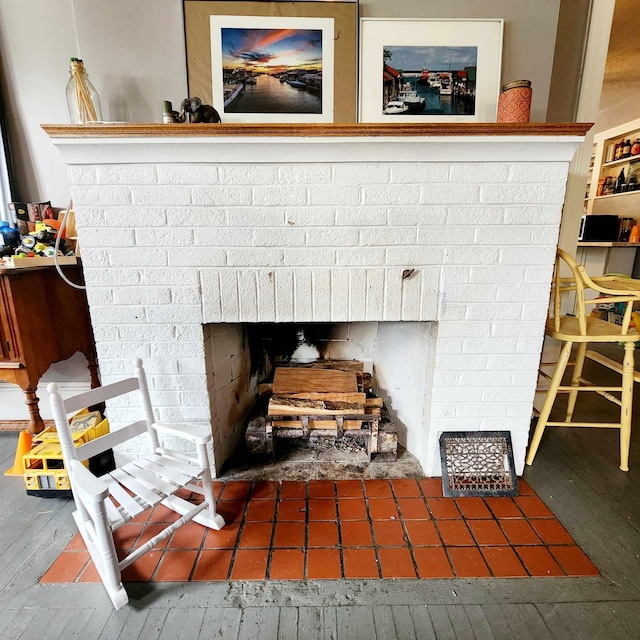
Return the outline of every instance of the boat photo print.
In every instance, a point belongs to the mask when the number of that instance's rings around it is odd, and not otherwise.
[[[472,46],[383,46],[382,110],[384,115],[421,114],[435,116],[474,115],[476,103],[476,84],[478,47]]]

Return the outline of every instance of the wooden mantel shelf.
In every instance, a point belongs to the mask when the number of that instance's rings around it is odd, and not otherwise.
[[[523,124],[501,123],[425,123],[335,124],[152,124],[125,124],[85,125],[41,125],[45,132],[52,138],[118,138],[141,137],[200,137],[205,136],[228,137],[232,136],[261,137],[409,137],[439,136],[443,137],[486,136],[584,136],[591,127],[592,123],[529,123]]]

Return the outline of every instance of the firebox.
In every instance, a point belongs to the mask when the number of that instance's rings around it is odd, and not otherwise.
[[[364,363],[364,370],[372,376],[372,384],[393,420],[401,444],[412,454],[418,455],[427,421],[425,416],[435,365],[435,341],[433,322],[355,322],[349,323],[220,323],[204,325],[205,355],[215,448],[218,455],[226,460],[238,446],[245,434],[245,427],[260,391],[260,383],[271,379],[276,365],[312,363],[322,360],[357,361]]]

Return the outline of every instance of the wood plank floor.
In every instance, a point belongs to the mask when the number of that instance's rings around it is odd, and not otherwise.
[[[75,533],[69,501],[26,497],[21,478],[0,478],[0,640],[80,639],[84,640],[167,639],[248,639],[351,640],[414,639],[514,639],[611,640],[640,638],[640,448],[638,423],[632,441],[631,469],[627,474],[618,470],[618,433],[610,430],[548,429],[533,467],[527,469],[524,476],[598,567],[603,577],[585,578],[410,580],[129,584],[130,605],[115,613],[100,584],[39,585],[38,580]],[[18,435],[0,432],[0,470],[12,467]],[[595,400],[586,407],[588,413],[601,411]],[[640,409],[634,411],[634,422],[640,422]],[[636,406],[640,396],[636,386]]]

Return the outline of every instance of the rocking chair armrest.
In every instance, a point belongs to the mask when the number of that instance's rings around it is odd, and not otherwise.
[[[157,423],[153,423],[153,427],[157,430],[170,435],[184,438],[196,444],[205,444],[210,441],[212,437],[211,434],[205,431],[202,426],[191,424],[173,424],[169,425]]]
[[[70,478],[75,490],[86,500],[93,502],[99,502],[107,498],[109,494],[109,489],[105,482],[91,473],[82,463],[77,460],[71,460],[69,467]]]

